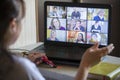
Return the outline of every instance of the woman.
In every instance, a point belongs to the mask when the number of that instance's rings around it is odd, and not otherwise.
[[[55,30],[51,30],[50,34],[50,38],[49,36],[48,40],[55,41],[59,41],[56,37],[56,31]]]
[[[13,52],[8,51],[9,46],[14,43],[17,39],[20,33],[21,29],[21,23],[23,16],[24,18],[25,12],[25,8],[24,1],[22,0],[1,0],[0,5],[0,80],[45,80],[39,72],[34,63],[31,62],[27,59],[20,57],[17,56],[12,53]]]
[[[94,21],[96,22],[92,25],[91,30],[92,33],[100,33],[101,31],[101,27],[99,23],[99,21]]]
[[[9,46],[14,43],[17,39],[20,33],[21,29],[21,21],[24,16],[25,13],[24,2],[23,0],[1,0],[0,5],[0,39],[0,80],[45,80],[39,72],[35,65],[27,59],[25,58],[19,57],[13,54],[11,53],[13,52],[8,51]],[[107,46],[109,47],[98,48],[98,44],[95,44],[94,46],[90,48],[84,53],[78,73],[75,80],[86,80],[86,78],[88,74],[89,68],[96,64],[100,61],[100,58],[108,53],[108,50],[110,53],[114,47],[113,45]]]
[[[98,33],[92,33],[91,36],[91,40],[90,38],[89,43],[93,44],[97,42],[101,43],[100,42],[100,38],[101,39]]]
[[[76,43],[84,43],[83,33],[82,35],[82,33],[78,33],[78,34],[77,38]]]
[[[65,28],[61,26],[60,20],[56,17],[54,18],[52,18],[51,23],[51,27],[50,25],[49,29],[58,30],[65,30]]]
[[[100,12],[99,10],[96,16],[95,15],[93,20],[98,21],[104,21],[104,17],[105,11],[101,9]]]

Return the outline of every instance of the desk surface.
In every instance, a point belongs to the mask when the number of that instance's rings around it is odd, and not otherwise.
[[[40,68],[43,69],[54,72],[66,75],[73,77],[75,76],[78,69],[79,68],[75,66],[65,65],[57,65],[57,68],[54,68],[46,67],[46,65],[42,64],[44,65],[40,65]]]
[[[52,80],[73,80],[77,72],[78,68],[79,67],[74,66],[62,65],[58,65],[58,67],[56,68],[45,67],[47,66],[43,64],[42,63],[39,67],[40,70],[43,75],[43,76],[52,78]],[[111,56],[106,55],[108,56],[105,56],[103,60],[101,61],[108,62],[118,64],[120,64],[120,58]],[[35,44],[30,45],[23,47],[22,48],[22,49],[31,50],[37,47],[42,44],[44,43],[37,43]]]

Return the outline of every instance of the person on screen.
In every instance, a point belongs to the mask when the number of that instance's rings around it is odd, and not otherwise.
[[[84,38],[82,33],[78,33],[78,34],[77,38],[76,43],[84,43]]]
[[[97,34],[98,33],[92,33],[91,36],[91,40],[90,38],[89,43],[93,44],[97,42],[99,42],[99,38]]]
[[[92,33],[100,33],[101,31],[101,26],[99,25],[99,21],[94,21],[96,22],[92,25],[91,30]]]
[[[93,20],[98,21],[104,21],[104,14],[105,14],[104,10],[100,10],[94,18]]]
[[[73,19],[72,18],[67,26],[67,30],[73,30],[73,28],[75,25],[75,20]]]
[[[49,29],[58,30],[64,30],[66,29],[62,26],[61,25],[60,20],[57,18],[52,18],[51,22],[51,26],[49,26]]]
[[[25,13],[25,5],[24,0],[1,0],[0,5],[0,11],[3,13],[0,13],[0,80],[45,80],[45,79],[41,74],[39,70],[37,68],[35,64],[26,58],[25,57],[21,57],[16,55],[12,52],[11,52],[9,48],[10,46],[11,45],[16,42],[17,39],[20,34],[21,30],[22,27],[21,22],[24,17]],[[108,55],[107,54],[107,53],[112,51],[114,47],[113,44],[109,45],[108,47],[98,48],[99,43],[97,43],[92,46],[92,47],[87,49],[82,58],[79,69],[78,70],[77,74],[75,78],[75,80],[86,80],[88,74],[89,68],[99,63],[102,56]]]
[[[72,12],[71,17],[73,19],[80,19],[81,15],[81,14],[78,10],[77,12],[77,8],[73,8],[74,11]]]
[[[68,33],[68,39],[67,37],[68,40],[66,41],[71,42],[75,42],[76,40],[75,36],[77,32],[75,31],[68,31],[67,35]]]
[[[49,14],[50,17],[62,17],[62,16],[57,9],[57,7],[55,6],[53,6],[53,9]]]
[[[55,41],[59,41],[56,37],[56,31],[55,30],[51,30],[50,35],[50,37],[46,40]]]
[[[84,32],[85,30],[85,28],[81,25],[81,21],[79,20],[77,20],[75,26],[74,25],[73,30],[78,31]]]

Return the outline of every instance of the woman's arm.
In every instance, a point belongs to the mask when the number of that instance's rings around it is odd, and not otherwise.
[[[88,73],[90,68],[95,65],[99,63],[101,59],[101,57],[105,56],[106,55],[111,52],[114,48],[113,44],[110,44],[109,46],[101,48],[99,48],[97,47],[99,46],[97,42],[96,44],[94,44],[91,48],[87,49],[85,53],[84,53],[80,64],[79,69],[75,78],[75,80],[87,80]]]

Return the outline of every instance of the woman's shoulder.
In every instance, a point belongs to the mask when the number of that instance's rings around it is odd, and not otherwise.
[[[33,63],[31,61],[24,57],[19,56],[15,55],[12,55],[12,56],[15,61],[21,63],[19,62],[25,63]],[[24,61],[25,62],[23,62],[23,61]]]
[[[18,56],[13,55],[13,58],[16,62],[17,63],[21,65],[23,67],[27,74],[29,79],[30,80],[34,79],[35,80],[45,80],[37,68],[35,64],[26,58]]]
[[[25,75],[27,75],[25,70],[24,69],[20,64],[16,62],[14,58],[13,58],[11,54],[5,54],[4,58],[3,56],[4,64],[2,61],[2,64],[0,68],[0,73],[2,76],[1,75],[0,80],[10,80],[8,79],[13,80],[28,80],[28,77]],[[8,57],[8,55],[9,55],[9,56]]]

